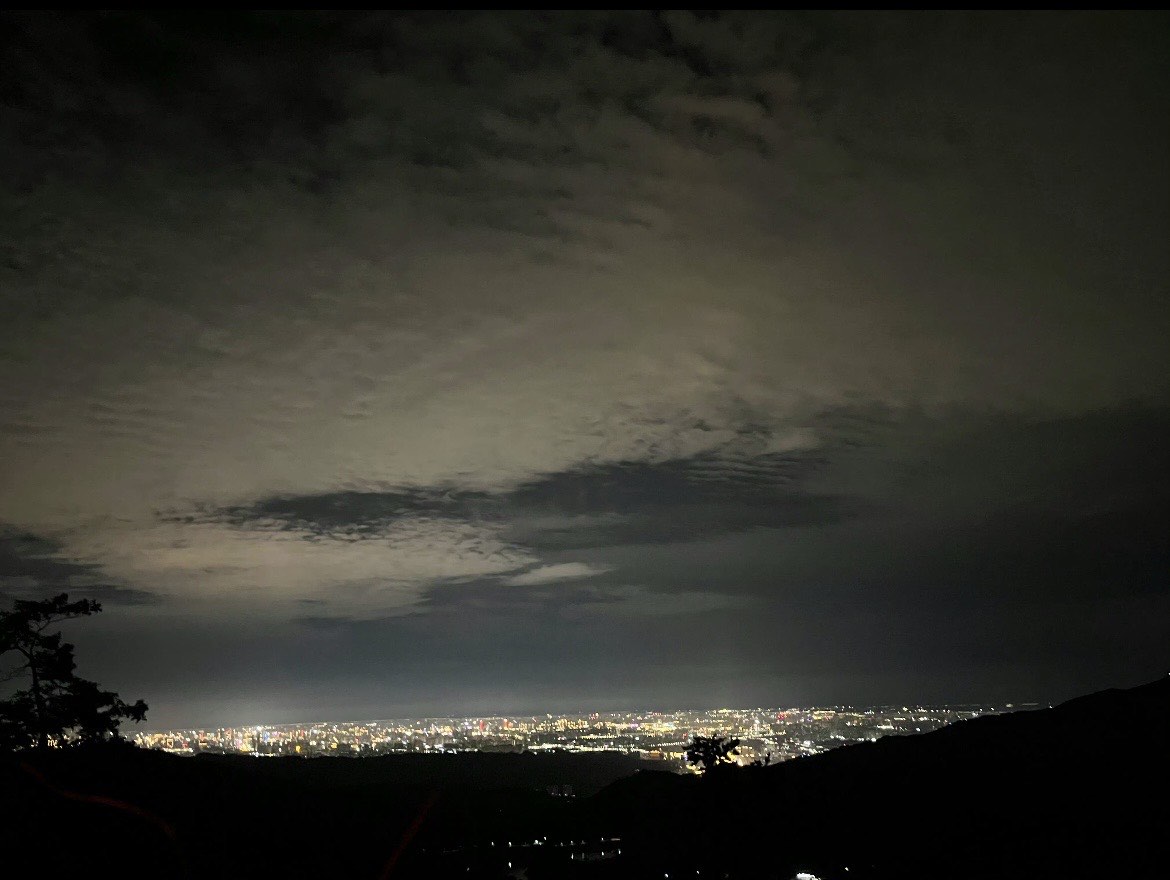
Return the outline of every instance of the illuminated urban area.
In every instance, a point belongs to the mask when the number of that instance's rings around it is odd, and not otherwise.
[[[740,739],[738,762],[745,764],[762,760],[783,761],[889,735],[907,735],[935,730],[957,721],[1005,711],[1039,708],[1036,704],[1008,704],[1002,707],[984,706],[684,710],[671,712],[640,711],[532,716],[440,718],[317,722],[144,732],[134,737],[138,746],[186,755],[202,753],[241,753],[259,756],[368,756],[401,753],[506,752],[619,752],[684,768],[686,744],[693,734],[731,736]]]

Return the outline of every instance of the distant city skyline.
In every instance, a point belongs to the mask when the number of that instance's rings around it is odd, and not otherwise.
[[[958,721],[1011,710],[1012,706],[733,708],[698,710],[550,713],[534,715],[309,721],[283,724],[239,724],[222,727],[140,731],[132,739],[142,747],[189,755],[202,753],[249,754],[260,757],[367,756],[384,754],[474,752],[620,752],[683,767],[686,746],[692,735],[733,737],[740,740],[735,757],[737,763],[769,762],[816,754],[842,745],[876,740],[882,736],[928,732]],[[1039,708],[1039,704],[1021,704],[1018,709]]]
[[[471,715],[451,714],[438,714],[394,717],[308,718],[278,722],[260,721],[213,725],[186,725],[172,728],[186,730],[300,726],[319,723],[386,722],[441,720],[447,721],[539,719],[545,717],[587,717],[595,715],[668,715],[688,713],[848,710],[859,709],[863,711],[894,709],[964,709],[969,708],[998,709],[996,705],[981,703],[939,703],[935,704],[917,704],[860,706],[839,704],[831,705],[728,707],[705,707],[697,706],[668,708],[630,707],[600,710],[578,708],[562,712],[496,713]],[[1047,703],[1021,701],[999,704],[1003,709],[1026,708],[1052,705]],[[163,733],[165,729],[145,725],[137,727],[128,726],[127,730],[136,734]]]

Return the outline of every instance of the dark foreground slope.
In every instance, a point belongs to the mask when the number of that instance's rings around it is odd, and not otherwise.
[[[74,750],[0,757],[0,877],[75,878],[111,876],[249,878],[361,878],[431,876],[436,853],[465,848],[468,841],[505,841],[512,828],[559,827],[571,801],[561,794],[568,785],[575,795],[588,797],[615,780],[635,774],[644,762],[621,754],[422,754],[364,758],[256,758],[249,756],[180,757],[128,747],[92,751]]]
[[[1170,678],[1132,689],[1105,691],[1046,710],[980,718],[924,735],[888,738],[761,770],[734,771],[700,781],[647,773],[619,782],[592,800],[593,821],[622,827],[628,876],[714,876],[791,878],[800,870],[823,878],[1170,877],[1170,787]]]
[[[97,754],[59,752],[0,762],[0,876],[77,877],[136,874],[148,877],[394,877],[661,878],[665,877],[793,878],[799,870],[825,878],[1168,877],[1167,742],[1170,732],[1169,678],[1139,688],[1102,692],[1052,709],[977,719],[928,734],[886,739],[764,769],[731,770],[708,779],[640,771],[628,757],[597,755],[476,755],[333,759],[178,758],[131,749]],[[547,787],[569,785],[585,796],[572,801],[548,794]]]

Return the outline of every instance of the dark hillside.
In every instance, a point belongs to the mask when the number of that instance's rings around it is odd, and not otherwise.
[[[1162,877],[1167,863],[1167,735],[1170,728],[1170,678],[1137,688],[1102,692],[1051,709],[980,718],[927,734],[893,737],[763,769],[730,769],[706,779],[639,770],[640,763],[621,755],[410,755],[363,759],[257,759],[250,756],[183,758],[132,749],[56,752],[0,761],[0,836],[7,876],[71,877],[139,874],[152,877],[432,877],[623,878],[706,877],[791,879],[800,871],[828,880],[861,878],[1070,877]],[[548,787],[573,785],[577,799],[553,796]]]
[[[620,825],[629,844],[625,852],[645,876],[665,873],[787,877],[804,870],[824,878],[1166,876],[1169,761],[1165,747],[1170,726],[1170,678],[1132,689],[1104,691],[1051,709],[980,718],[922,735],[887,738],[760,770],[734,771],[704,781],[647,774],[617,782],[590,803],[593,821]]]
[[[642,762],[620,754],[506,754],[403,755],[358,759],[336,758],[299,759],[210,756],[188,758],[128,748],[114,750],[53,752],[0,760],[0,841],[11,876],[48,877],[108,876],[130,871],[148,876],[285,877],[377,877],[422,812],[425,820],[395,868],[394,876],[406,875],[426,852],[478,839],[505,838],[509,829],[538,823],[544,828],[568,811],[568,799],[548,794],[550,785],[587,797],[614,780],[635,773]]]

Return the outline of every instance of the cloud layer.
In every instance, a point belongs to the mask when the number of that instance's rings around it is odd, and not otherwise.
[[[447,630],[463,602],[507,631],[535,607],[548,609],[548,628],[525,642],[539,670],[570,620],[662,627],[629,661],[665,669],[707,630],[739,647],[710,660],[708,683],[737,667],[758,689],[848,679],[847,665],[779,683],[775,632],[806,645],[783,621],[804,618],[828,651],[883,654],[883,633],[928,627],[966,645],[946,620],[985,619],[990,633],[1024,614],[1088,622],[1098,599],[1129,621],[1158,558],[1164,474],[1150,450],[1166,435],[1169,205],[1166,16],[680,14],[442,14],[4,15],[6,86],[0,96],[0,522],[12,524],[0,553],[6,595],[85,586],[131,605],[142,622],[182,615],[214,631],[224,608],[295,646],[311,615],[320,638],[402,638],[422,652],[445,639],[482,667],[478,636]],[[979,663],[988,687],[1022,673],[969,648],[922,647],[941,670]],[[1098,633],[1081,623],[1027,668],[1051,668],[1058,650],[1098,651]],[[569,691],[594,654],[579,645],[564,659]],[[194,701],[194,679],[165,684]],[[498,668],[523,680],[528,661]]]

